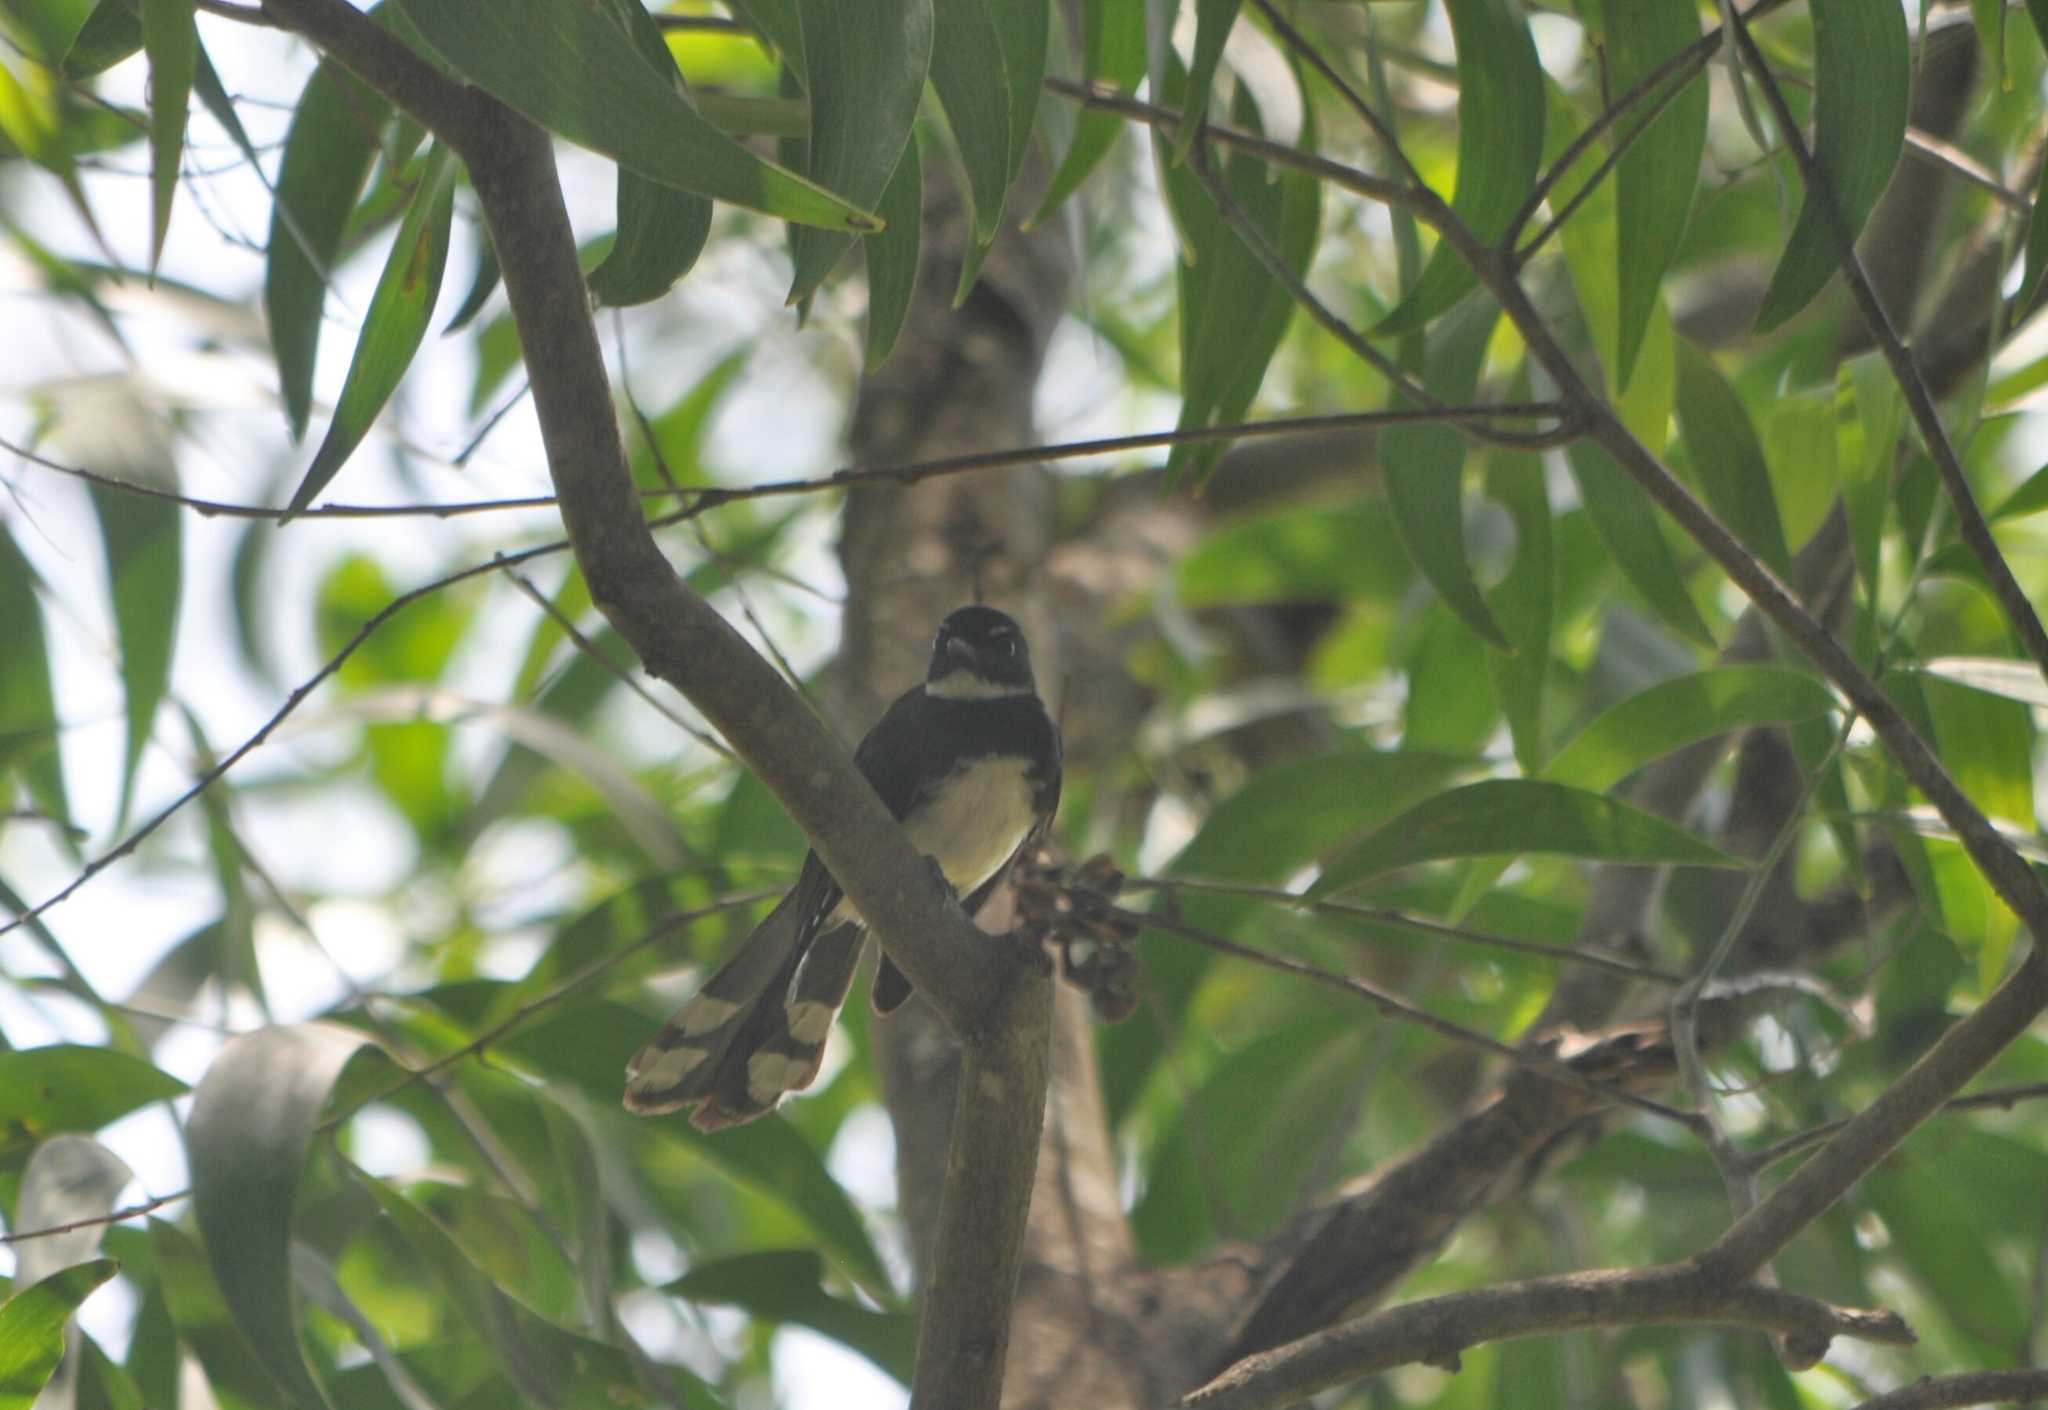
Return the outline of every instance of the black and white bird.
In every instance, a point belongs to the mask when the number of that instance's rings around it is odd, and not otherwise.
[[[1012,862],[1036,841],[1056,810],[1062,777],[1060,736],[1037,693],[1026,642],[1015,620],[995,609],[978,605],[956,609],[938,627],[926,679],[896,700],[856,748],[853,760],[922,853],[933,859],[972,916],[1000,884]],[[866,932],[864,924],[814,851],[807,856],[797,884],[725,963],[628,1064],[624,1104],[631,1111],[648,1115],[696,1107],[692,1124],[709,1131],[758,1118],[817,1076],[828,1032],[851,984]],[[911,984],[885,954],[876,975],[872,997],[876,1012],[889,1013],[911,996]]]

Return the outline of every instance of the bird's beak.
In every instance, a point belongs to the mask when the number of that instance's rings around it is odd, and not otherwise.
[[[970,664],[977,658],[973,645],[962,637],[948,637],[946,644],[947,652]]]

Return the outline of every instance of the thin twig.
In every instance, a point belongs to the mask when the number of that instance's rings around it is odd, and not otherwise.
[[[1818,1124],[1747,1154],[1743,1159],[1753,1170],[1760,1172],[1786,1158],[1830,1138],[1846,1126],[1852,1118],[1845,1117]],[[1938,1109],[1943,1114],[1990,1108],[2009,1110],[2020,1102],[2048,1098],[2048,1082],[1992,1089],[1951,1099]]]
[[[590,640],[570,618],[528,578],[505,565],[502,572],[547,615],[581,653],[592,659],[652,709],[701,745],[731,762],[736,762],[731,750],[714,735],[686,719],[654,695],[632,670],[615,661]]]
[[[1169,877],[1126,878],[1125,891],[1153,890],[1231,896],[1266,901],[1320,914],[1333,915],[1402,928],[1474,946],[1525,954],[1564,964],[1578,964],[1667,987],[1676,987],[1685,981],[1683,975],[1591,950],[1548,944],[1455,925],[1397,910],[1308,897],[1276,888]]]
[[[1205,121],[1197,131],[1200,137],[1258,155],[1276,165],[1290,167],[1386,205],[1406,210],[1424,223],[1440,229],[1448,209],[1432,192],[1419,192],[1399,182],[1367,173],[1358,168],[1230,127]],[[1044,83],[1048,92],[1155,127],[1178,131],[1186,119],[1183,113],[1129,97],[1107,84],[1090,84],[1049,76]]]
[[[293,690],[265,722],[232,751],[200,773],[184,792],[104,853],[90,861],[61,889],[0,925],[1,936],[35,920],[71,896],[110,865],[133,852],[149,836],[262,744],[290,715],[387,621],[416,602],[461,581],[568,548],[567,540],[558,540],[472,565],[399,595],[364,622],[343,646]]]
[[[1224,440],[1248,440],[1399,424],[1483,425],[1494,420],[1522,420],[1561,416],[1565,408],[1553,401],[1436,405],[1277,418],[985,451],[884,466],[847,466],[818,477],[763,482],[746,486],[683,486],[635,490],[643,500],[694,497],[688,508],[653,522],[656,527],[674,524],[729,503],[859,488],[871,484],[909,484],[948,475]],[[47,469],[111,489],[178,504],[207,516],[271,520],[286,518],[284,509],[195,498],[67,465],[0,438],[0,450]],[[553,507],[560,501],[553,495],[490,500],[389,506],[330,504],[302,509],[293,519],[331,518],[452,517],[485,512]],[[1528,444],[1514,433],[1497,432],[1494,436]]]
[[[59,1235],[88,1228],[104,1226],[148,1215],[168,1204],[189,1197],[190,1190],[182,1190],[150,1199],[140,1204],[114,1210],[106,1214],[72,1221],[62,1224],[0,1235],[0,1245],[11,1245],[34,1239]]]
[[[1521,1049],[1440,1017],[1359,980],[1305,962],[1251,948],[1167,914],[1135,912],[1118,908],[1115,912],[1132,923],[1161,930],[1225,954],[1334,988],[1371,1004],[1385,1014],[1407,1021],[1451,1040],[1482,1049],[1539,1075],[1603,1099],[1628,1105],[1698,1132],[1697,1116],[1625,1089],[1587,1077],[1565,1063],[1536,1052]]]
[[[1895,1391],[1861,1402],[1853,1410],[1959,1410],[1963,1407],[2006,1404],[2026,1405],[2048,1397],[2048,1369],[2016,1369],[1969,1372],[1940,1377],[1924,1377]]]
[[[1426,193],[1429,189],[1398,140],[1390,125],[1323,53],[1293,26],[1269,0],[1254,0],[1255,6],[1281,40],[1329,83],[1375,135],[1388,158],[1395,163],[1402,176],[1413,188]]]

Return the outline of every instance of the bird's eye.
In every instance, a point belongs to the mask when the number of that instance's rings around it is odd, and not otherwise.
[[[1006,656],[1013,656],[1017,654],[1020,648],[1020,640],[1014,636],[1004,636],[999,641],[998,645],[1000,652]]]

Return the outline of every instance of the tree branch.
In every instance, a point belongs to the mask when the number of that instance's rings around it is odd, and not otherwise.
[[[486,220],[528,364],[543,442],[569,537],[595,602],[653,674],[679,688],[723,735],[807,833],[821,858],[914,984],[934,1003],[966,1047],[975,1082],[961,1088],[974,1117],[955,1134],[950,1172],[973,1171],[972,1180],[950,1179],[939,1262],[980,1268],[986,1287],[959,1307],[927,1305],[912,1404],[978,1410],[998,1401],[1005,1341],[1032,1161],[982,1203],[981,1185],[1010,1160],[1021,1130],[1035,1142],[1044,1098],[1048,984],[1040,954],[987,943],[916,851],[837,741],[739,634],[679,578],[654,542],[632,482],[548,136],[508,108],[448,80],[343,0],[268,0],[265,9],[427,125],[463,158]],[[958,1237],[993,1240],[959,1248]]]
[[[2033,1369],[1972,1372],[1942,1377],[1924,1377],[1907,1386],[1861,1403],[1853,1410],[1957,1410],[1961,1407],[1996,1404],[2029,1404],[2048,1397],[2048,1370]]]
[[[1919,367],[1897,332],[1856,251],[1854,237],[1825,172],[1821,170],[1781,89],[1741,16],[1734,17],[1733,37],[1746,66],[1754,73],[1787,147],[1799,167],[1809,203],[1818,203],[1837,245],[1842,274],[1905,399],[1906,405],[1937,469],[1956,516],[1959,534],[1975,558],[2011,626],[2039,670],[2048,678],[2048,632],[1998,547]]]
[[[1640,1270],[1587,1272],[1543,1278],[1404,1304],[1251,1357],[1177,1402],[1181,1410],[1279,1410],[1317,1393],[1417,1361],[1456,1371],[1460,1351],[1487,1342],[1591,1328],[1657,1325],[1709,1325],[1747,1327],[1783,1335],[1803,1366],[1816,1363],[1836,1335],[1891,1345],[1912,1345],[1913,1333],[1894,1312],[1848,1309],[1760,1286],[1725,1287],[1689,1264]]]

